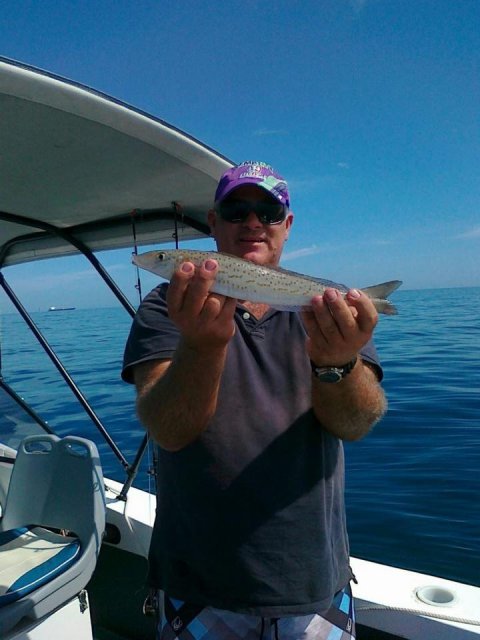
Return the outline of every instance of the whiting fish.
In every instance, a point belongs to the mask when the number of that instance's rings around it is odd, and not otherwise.
[[[313,297],[324,292],[326,288],[333,287],[344,295],[349,291],[345,286],[331,281],[304,275],[277,267],[261,266],[235,256],[217,252],[190,250],[161,250],[147,252],[133,257],[133,263],[139,267],[170,280],[173,274],[183,262],[190,262],[199,267],[208,259],[215,259],[219,267],[215,282],[211,290],[216,293],[241,300],[267,304],[276,309],[294,311],[310,306]],[[389,315],[397,314],[397,309],[385,298],[402,284],[399,279],[360,289],[371,298],[378,312]]]

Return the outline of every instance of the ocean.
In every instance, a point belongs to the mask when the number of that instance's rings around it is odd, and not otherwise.
[[[359,442],[346,443],[346,505],[352,555],[378,562],[480,585],[480,288],[398,291],[392,297],[399,309],[399,316],[381,317],[375,333],[375,340],[385,373],[383,384],[389,403],[388,413],[366,438]],[[33,318],[128,460],[132,461],[144,433],[135,416],[133,387],[122,382],[119,375],[123,350],[131,320],[122,308],[32,313]],[[94,440],[99,446],[105,475],[121,481],[125,476],[123,469],[97,432],[90,419],[81,411],[67,386],[59,393],[56,371],[17,315],[8,313],[1,316],[2,375],[48,422],[61,435],[71,431]],[[135,485],[153,491],[149,469],[151,452],[147,453]]]

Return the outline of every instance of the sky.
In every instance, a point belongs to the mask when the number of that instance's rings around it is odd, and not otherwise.
[[[391,279],[404,280],[403,289],[480,286],[480,0],[253,0],[213,2],[206,0],[99,0],[65,1],[5,0],[1,3],[0,55],[33,65],[92,87],[158,117],[187,132],[234,161],[259,160],[270,163],[288,180],[295,223],[281,262],[286,268],[360,287]],[[30,310],[52,305],[108,306],[108,292],[91,299],[91,274],[83,259],[75,258],[66,266],[52,261],[4,270]],[[129,251],[99,256],[131,298],[136,295]],[[148,289],[156,283],[148,276],[143,287]],[[198,248],[215,248],[207,243]]]

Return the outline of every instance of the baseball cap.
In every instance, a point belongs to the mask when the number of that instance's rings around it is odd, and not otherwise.
[[[223,200],[235,189],[243,185],[254,185],[264,189],[278,201],[289,208],[290,206],[290,201],[287,184],[284,178],[279,175],[271,166],[263,162],[246,161],[227,170],[221,177],[216,190],[215,197],[215,202],[217,203]]]

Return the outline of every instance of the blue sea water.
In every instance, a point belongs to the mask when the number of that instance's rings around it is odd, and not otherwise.
[[[384,386],[389,402],[388,413],[365,440],[345,445],[347,466],[346,501],[352,555],[384,563],[480,585],[480,288],[398,291],[393,297],[400,311],[399,316],[381,317],[375,339],[385,373]],[[78,310],[62,312],[36,312],[32,316],[128,460],[132,460],[144,434],[134,414],[134,390],[119,378],[123,348],[130,326],[130,316],[122,309]],[[106,476],[122,480],[126,477],[121,465],[101,439],[91,421],[80,409],[67,385],[59,392],[56,371],[17,315],[6,314],[1,318],[2,375],[60,434],[72,432],[94,439],[99,445]],[[151,488],[151,478],[147,471],[149,463],[147,455],[136,483],[141,488]]]

